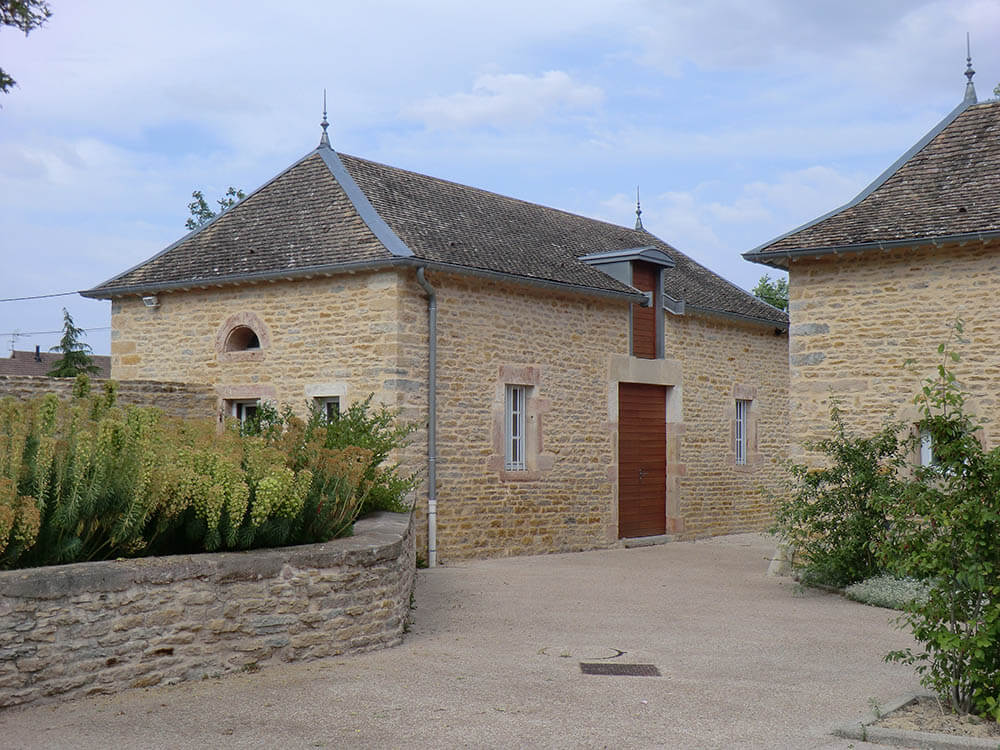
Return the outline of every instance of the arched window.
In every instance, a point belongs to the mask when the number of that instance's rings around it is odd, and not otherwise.
[[[224,351],[229,352],[252,350],[260,350],[260,341],[256,332],[251,328],[247,326],[236,326],[230,333],[226,340]]]

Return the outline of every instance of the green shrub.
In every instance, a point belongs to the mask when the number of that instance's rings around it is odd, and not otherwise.
[[[874,606],[900,610],[916,601],[922,601],[926,599],[929,586],[925,583],[913,578],[899,578],[891,575],[883,574],[849,585],[844,589],[844,593],[849,599]]]
[[[937,377],[927,379],[915,400],[921,413],[918,429],[931,435],[935,465],[916,469],[895,509],[893,528],[894,543],[885,556],[887,568],[930,582],[927,598],[908,604],[904,618],[922,649],[891,652],[886,659],[916,664],[922,683],[946,699],[955,711],[989,716],[1000,722],[1000,511],[1000,447],[987,452],[977,438],[980,426],[965,410],[966,395],[949,366],[960,358],[949,342],[938,347],[944,361],[937,368]],[[956,323],[956,334],[961,342],[962,324]]]
[[[373,396],[369,395],[365,400],[354,403],[345,411],[328,420],[317,410],[313,411],[309,425],[310,429],[325,433],[324,444],[327,449],[345,449],[351,445],[370,450],[371,456],[364,470],[362,486],[367,493],[362,506],[363,513],[379,510],[406,512],[410,509],[405,497],[417,484],[418,474],[402,475],[398,463],[389,463],[392,453],[405,446],[409,435],[414,431],[415,425],[398,422],[398,413],[383,405],[373,409],[371,404]]]
[[[305,427],[248,435],[232,428],[219,432],[212,421],[172,419],[153,409],[116,406],[113,384],[100,393],[61,403],[53,394],[28,402],[0,399],[0,567],[11,568],[130,556],[235,549],[323,541],[348,532],[366,499],[365,473],[371,463],[372,451],[355,445],[330,450],[318,439],[307,445]]]
[[[827,455],[826,468],[811,469],[799,464],[792,467],[793,489],[789,499],[778,504],[773,531],[785,539],[795,551],[794,564],[799,567],[803,581],[840,587],[881,573],[878,555],[879,545],[886,535],[888,504],[900,492],[896,471],[902,460],[898,424],[888,424],[872,438],[861,437],[847,433],[840,410],[835,403],[830,410],[833,436],[808,446]]]

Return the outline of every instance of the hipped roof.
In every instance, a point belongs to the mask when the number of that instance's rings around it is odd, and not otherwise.
[[[852,201],[840,208],[744,254],[746,259],[786,269],[790,258],[903,246],[1000,237],[1000,100],[979,103],[964,102]]]
[[[637,301],[639,293],[579,258],[584,256],[652,246],[668,254],[675,265],[664,270],[666,295],[700,309],[787,325],[785,314],[728,282],[651,234],[343,154],[323,144],[208,224],[192,232],[148,260],[83,293],[88,297],[106,298],[168,290],[337,273],[363,268],[396,265],[419,265],[479,273]]]

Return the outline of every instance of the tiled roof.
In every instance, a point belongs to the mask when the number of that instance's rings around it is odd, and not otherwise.
[[[916,150],[893,172],[884,176],[846,206],[746,254],[748,259],[766,263],[799,251],[839,249],[925,241],[943,237],[1000,232],[1000,101],[994,100],[970,106],[962,110],[922,147]]]
[[[338,266],[362,263],[427,263],[478,270],[617,294],[635,293],[632,289],[578,258],[585,255],[655,245],[672,257],[677,267],[665,271],[665,293],[695,307],[787,324],[785,315],[723,279],[650,234],[347,155],[320,147],[205,227],[190,234],[150,260],[86,292],[88,296],[107,296],[203,283],[236,282],[256,276],[278,276],[317,268],[335,273]],[[372,213],[387,226],[388,240],[398,238],[413,255],[409,258],[388,250],[378,236],[387,237],[372,220]],[[332,169],[343,169],[343,187],[334,178]],[[358,187],[353,203],[348,192]]]
[[[13,350],[9,358],[0,358],[0,375],[19,376],[45,376],[63,356],[58,353]],[[110,378],[110,356],[104,355],[91,355],[91,359],[94,365],[101,369],[93,375],[98,378]]]

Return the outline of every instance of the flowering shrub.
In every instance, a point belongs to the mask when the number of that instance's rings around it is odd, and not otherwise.
[[[365,471],[373,452],[362,447],[326,448],[319,436],[312,438],[300,421],[262,435],[246,435],[233,428],[219,432],[211,420],[197,421],[169,417],[154,409],[117,406],[113,384],[99,394],[85,394],[66,403],[51,395],[28,402],[0,399],[0,567],[9,568],[141,555],[236,549],[324,541],[349,531],[367,496]]]

